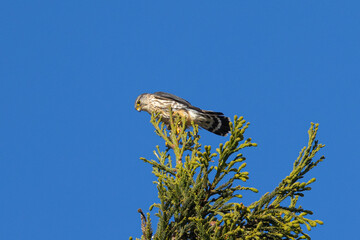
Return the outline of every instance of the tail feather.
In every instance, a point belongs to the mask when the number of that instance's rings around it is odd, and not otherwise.
[[[203,121],[199,126],[209,131],[218,135],[225,136],[230,132],[230,119],[227,117],[222,114],[224,113],[218,112],[204,111],[204,113],[206,121]]]

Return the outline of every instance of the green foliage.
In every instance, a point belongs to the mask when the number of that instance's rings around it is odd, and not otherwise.
[[[234,121],[231,125],[231,133],[230,138],[226,143],[221,145],[213,152],[211,146],[202,146],[199,141],[198,127],[193,124],[193,131],[185,132],[185,119],[174,115],[170,120],[170,132],[165,126],[157,115],[153,115],[151,121],[157,134],[165,140],[165,150],[161,150],[158,145],[155,152],[156,160],[140,159],[152,165],[153,173],[157,178],[155,182],[160,202],[152,205],[150,211],[155,207],[159,211],[155,214],[159,219],[156,232],[152,233],[150,215],[146,217],[141,210],[142,229],[143,235],[141,239],[147,240],[154,239],[158,240],[171,239],[250,239],[311,239],[303,230],[304,225],[308,230],[323,222],[306,218],[312,212],[297,206],[297,202],[304,192],[312,189],[308,186],[314,182],[315,178],[307,182],[300,182],[306,173],[318,164],[325,157],[313,162],[314,155],[325,145],[318,144],[315,138],[319,126],[312,123],[309,132],[309,139],[308,146],[303,148],[295,162],[291,172],[271,193],[267,193],[257,201],[248,206],[238,203],[244,191],[259,192],[254,188],[242,186],[241,183],[248,180],[248,172],[244,171],[246,165],[245,158],[240,151],[245,148],[256,146],[256,143],[252,143],[250,138],[244,140],[244,133],[249,125],[242,117],[238,118],[235,116]],[[290,202],[287,207],[285,202]]]

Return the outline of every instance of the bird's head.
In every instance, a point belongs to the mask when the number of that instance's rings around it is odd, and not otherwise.
[[[138,96],[135,102],[135,109],[140,112],[140,111],[145,110],[147,110],[148,96],[148,94],[142,94]]]

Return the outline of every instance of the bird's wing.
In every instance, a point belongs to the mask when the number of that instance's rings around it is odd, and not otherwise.
[[[189,102],[184,99],[172,94],[164,92],[155,92],[154,95],[161,97],[168,98],[184,104],[188,106],[192,106]]]

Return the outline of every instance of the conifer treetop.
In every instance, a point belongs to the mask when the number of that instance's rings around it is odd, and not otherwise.
[[[259,192],[255,188],[242,185],[249,179],[249,173],[243,170],[246,166],[245,159],[242,153],[244,148],[258,146],[249,138],[245,139],[244,134],[249,125],[242,117],[234,116],[234,121],[230,124],[231,132],[230,139],[213,151],[211,146],[201,146],[198,126],[194,125],[191,131],[185,131],[185,119],[180,116],[171,114],[169,130],[162,122],[158,114],[152,114],[151,121],[156,133],[165,141],[165,147],[156,146],[154,153],[156,160],[140,159],[151,165],[156,179],[155,183],[158,191],[159,203],[155,203],[150,207],[150,211],[157,208],[155,215],[159,220],[155,232],[152,228],[150,214],[145,215],[140,208],[142,235],[141,239],[146,240],[154,239],[158,240],[169,239],[173,240],[180,239],[292,239],[311,239],[304,231],[323,223],[319,220],[312,220],[307,217],[313,212],[298,205],[299,197],[303,197],[305,192],[311,190],[310,184],[314,182],[315,177],[306,182],[300,182],[308,172],[324,159],[324,155],[315,161],[315,154],[325,145],[317,143],[316,136],[318,129],[318,124],[310,124],[308,145],[301,150],[299,156],[294,162],[292,171],[279,184],[273,191],[264,195],[257,201],[247,206],[241,203],[241,199],[246,191]]]

